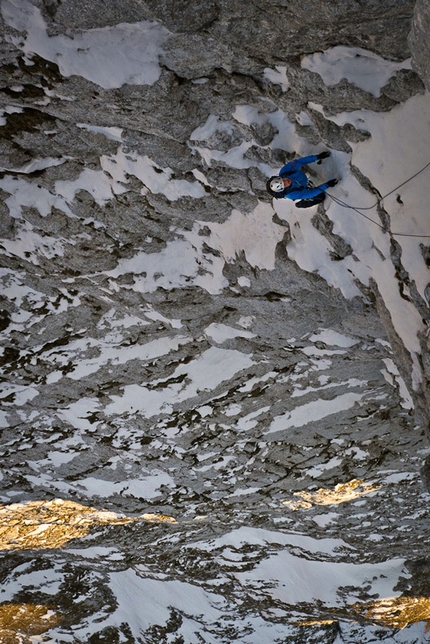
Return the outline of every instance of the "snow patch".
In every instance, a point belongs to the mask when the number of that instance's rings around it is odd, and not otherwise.
[[[411,69],[411,59],[398,63],[387,60],[370,51],[356,47],[337,46],[322,52],[318,52],[303,58],[301,62],[302,68],[319,74],[327,86],[332,86],[337,84],[343,79],[376,97],[380,96],[383,87],[393,75],[402,69]]]
[[[161,72],[159,58],[163,45],[170,36],[169,31],[156,22],[143,21],[131,24],[123,23],[110,27],[94,29],[75,34],[71,37],[66,35],[49,36],[43,16],[38,8],[26,0],[3,0],[1,7],[3,17],[7,25],[26,34],[19,36],[8,35],[4,38],[16,45],[31,59],[33,53],[58,65],[61,74],[66,78],[76,74],[106,89],[118,88],[126,83],[134,85],[152,85],[159,79]]]

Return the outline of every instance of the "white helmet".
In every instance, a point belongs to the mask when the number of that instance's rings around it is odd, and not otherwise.
[[[283,181],[281,177],[273,177],[270,181],[270,189],[275,192],[281,192],[285,190]]]

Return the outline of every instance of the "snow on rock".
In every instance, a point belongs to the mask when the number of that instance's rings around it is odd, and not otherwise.
[[[337,85],[343,78],[363,90],[377,97],[380,96],[381,89],[396,72],[402,69],[411,69],[411,63],[409,59],[403,62],[397,63],[393,61],[385,60],[373,52],[357,47],[336,46],[323,52],[312,54],[303,58],[301,62],[302,68],[319,74],[327,86]]]
[[[273,6],[269,14],[236,2],[177,6],[168,2],[82,4],[1,0],[3,19],[1,129],[0,286],[1,449],[0,497],[7,520],[7,546],[16,555],[1,562],[1,608],[16,607],[21,633],[34,614],[31,602],[56,616],[31,639],[82,643],[89,641],[165,642],[364,642],[383,641],[425,643],[429,588],[423,557],[428,531],[428,497],[418,473],[428,453],[422,414],[425,407],[429,234],[426,202],[429,96],[410,67],[406,28],[407,5],[400,16],[388,0],[355,14],[351,5],[316,4],[312,11]],[[321,206],[299,211],[291,201],[272,201],[265,189],[265,180],[291,158],[330,149],[331,157],[307,169],[314,183],[336,176],[340,181]],[[356,42],[376,43],[374,52],[355,47]],[[13,640],[0,624],[0,640]]]
[[[169,38],[169,32],[157,23],[148,21],[132,24],[125,23],[100,29],[92,29],[73,36],[63,35],[52,36],[48,35],[45,21],[39,9],[25,0],[2,0],[2,15],[7,24],[17,30],[26,33],[24,38],[12,36],[7,37],[11,42],[20,46],[30,60],[33,53],[58,64],[61,74],[66,77],[73,75],[81,76],[106,89],[120,87],[126,83],[137,84],[153,84],[159,79],[161,71],[158,60],[162,45]],[[114,63],[106,64],[106,59],[111,60],[112,47],[115,52]]]

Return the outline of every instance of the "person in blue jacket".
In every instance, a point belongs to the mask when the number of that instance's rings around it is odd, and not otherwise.
[[[300,208],[310,207],[322,202],[325,197],[325,190],[330,187],[334,186],[338,183],[337,179],[332,179],[316,187],[310,185],[307,175],[301,170],[302,166],[315,162],[321,163],[322,160],[331,156],[327,150],[317,155],[312,155],[296,159],[288,163],[282,167],[277,176],[273,176],[268,179],[266,186],[268,191],[271,196],[278,199],[285,198],[293,200],[297,202],[295,205]]]

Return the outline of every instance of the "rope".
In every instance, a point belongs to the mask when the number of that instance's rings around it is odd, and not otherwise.
[[[412,180],[430,166],[430,161],[419,170],[403,182],[387,193],[375,202],[372,206],[366,207],[356,207],[351,205],[328,193],[326,193],[334,202],[343,207],[353,210],[363,217],[377,226],[385,232],[389,232],[392,236],[405,237],[430,238],[430,235],[413,234],[397,232],[387,231],[385,227],[378,222],[369,217],[362,212],[364,210],[371,210],[377,206],[387,197]]]
[[[353,210],[366,219],[377,226],[385,232],[389,232],[393,236],[412,237],[421,238],[430,238],[430,235],[414,234],[395,232],[388,230],[382,225],[378,222],[366,215],[357,208],[348,204],[328,193],[326,193],[333,201],[337,203],[343,207]]]

